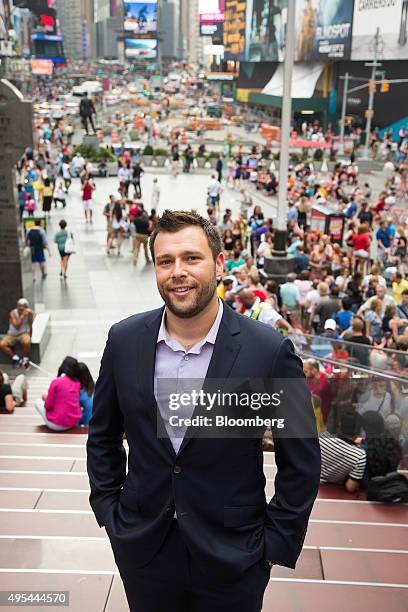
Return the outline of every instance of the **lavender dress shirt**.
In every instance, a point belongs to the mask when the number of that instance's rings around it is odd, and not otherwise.
[[[223,313],[223,303],[219,300],[217,316],[212,326],[206,336],[187,351],[178,341],[170,336],[166,328],[164,311],[157,339],[154,381],[154,390],[156,401],[176,455],[179,450],[183,440],[186,428],[181,428],[175,437],[175,428],[169,425],[170,412],[168,403],[169,385],[159,383],[164,379],[171,379],[171,392],[183,393],[191,391],[194,380],[193,388],[200,391],[199,383],[203,384],[208,370]],[[187,418],[191,417],[195,407],[191,405],[181,408],[177,415]]]

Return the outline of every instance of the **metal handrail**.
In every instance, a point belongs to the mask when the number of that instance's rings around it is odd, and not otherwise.
[[[390,353],[404,355],[408,356],[408,352],[384,347],[380,347],[376,346],[357,343],[342,339],[336,339],[328,337],[322,337],[322,336],[303,333],[297,330],[294,334],[303,336],[307,338],[314,339],[321,338],[330,342],[339,343],[357,347],[363,347],[372,350],[379,350]]]
[[[309,358],[313,359],[319,362],[327,363],[351,370],[358,371],[369,375],[373,375],[389,380],[406,384],[408,383],[408,378],[406,378],[378,371],[379,370],[368,369],[358,365],[351,364],[348,362],[335,360],[330,358],[322,357],[317,357],[309,353],[302,351],[302,357]]]

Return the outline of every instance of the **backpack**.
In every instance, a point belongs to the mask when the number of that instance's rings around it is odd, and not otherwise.
[[[384,476],[378,476],[369,480],[367,492],[367,500],[386,503],[408,503],[408,480],[401,474],[397,472],[392,472]]]

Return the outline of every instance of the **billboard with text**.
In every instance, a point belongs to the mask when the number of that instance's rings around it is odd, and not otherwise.
[[[296,50],[295,59],[302,62],[338,59],[349,59],[351,50],[353,15],[354,0],[298,0],[296,7]]]
[[[379,28],[380,40],[379,59],[392,60],[408,59],[408,0],[355,0],[354,8],[353,31],[351,60],[369,60],[373,58],[374,38],[377,27]]]
[[[246,8],[247,2],[239,0],[225,0],[224,27],[224,58],[228,60],[245,60],[245,46],[246,24]]]

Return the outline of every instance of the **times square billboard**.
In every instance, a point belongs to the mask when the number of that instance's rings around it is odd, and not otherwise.
[[[369,60],[373,58],[374,37],[378,26],[380,35],[379,58],[383,60],[408,60],[408,0],[354,0],[353,37],[351,55],[351,60]]]
[[[341,59],[349,59],[351,54],[354,0],[297,0],[296,7],[296,46],[295,59],[300,62],[319,61]]]
[[[283,61],[286,37],[288,0],[225,0],[224,42],[226,59],[253,61]],[[321,61],[335,59],[349,59],[351,52],[352,29],[354,0],[296,0],[296,61]]]
[[[128,0],[124,0],[124,28],[127,33],[134,35],[139,35],[155,37],[157,36],[157,30],[158,26],[157,21],[157,0],[145,0],[141,2],[137,2]]]

